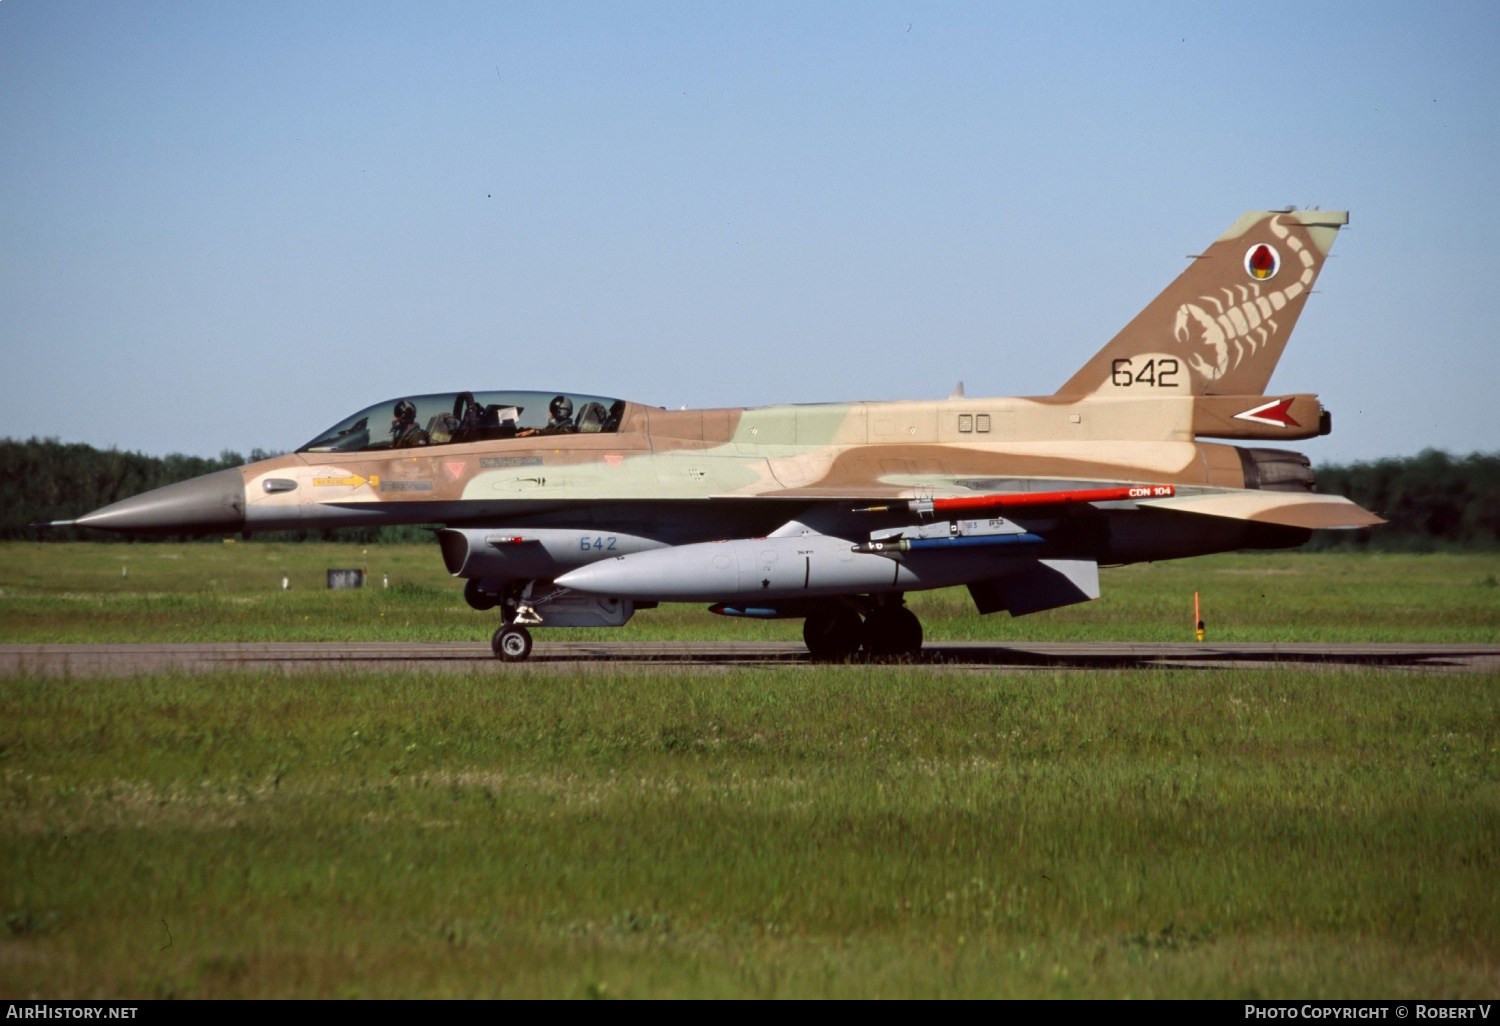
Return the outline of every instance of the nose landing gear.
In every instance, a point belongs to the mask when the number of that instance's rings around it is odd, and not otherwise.
[[[492,649],[496,657],[507,662],[521,662],[529,658],[533,647],[533,640],[530,632],[523,626],[513,623],[507,623],[497,629],[492,636]]]
[[[533,637],[523,622],[538,622],[528,604],[534,582],[510,582],[498,594],[478,589],[478,582],[471,580],[465,590],[465,597],[475,609],[500,608],[501,623],[492,635],[491,646],[495,657],[505,662],[523,662],[529,658],[533,649]],[[471,586],[474,591],[481,604],[477,604],[470,596]],[[527,619],[524,614],[531,612],[531,619]]]

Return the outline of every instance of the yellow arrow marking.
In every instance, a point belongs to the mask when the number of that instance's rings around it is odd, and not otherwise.
[[[356,475],[345,477],[331,477],[315,478],[313,484],[318,487],[329,486],[337,486],[358,487],[367,483],[374,487],[379,488],[379,475],[372,475],[369,479]]]

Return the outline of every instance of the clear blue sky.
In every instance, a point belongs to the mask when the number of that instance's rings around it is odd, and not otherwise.
[[[945,396],[960,377],[971,395],[1049,394],[1244,210],[1292,204],[1353,211],[1271,387],[1320,393],[1335,412],[1336,434],[1301,446],[1319,460],[1500,447],[1500,198],[1500,5],[1476,4],[1002,4],[823,3],[118,3],[0,0],[0,436],[38,435],[153,452],[293,447],[360,406],[403,393],[478,388],[576,389],[673,407]]]

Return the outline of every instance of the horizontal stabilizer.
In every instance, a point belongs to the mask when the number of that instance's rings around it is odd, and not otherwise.
[[[1386,521],[1342,496],[1305,493],[1244,491],[1238,492],[1148,500],[1141,503],[1142,507],[1168,509],[1210,516],[1307,529],[1351,529],[1378,526]]]

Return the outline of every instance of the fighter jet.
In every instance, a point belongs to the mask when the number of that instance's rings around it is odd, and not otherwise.
[[[1052,396],[972,399],[959,386],[948,399],[671,410],[609,397],[554,391],[468,391],[400,397],[359,410],[289,454],[147,492],[62,523],[137,534],[223,533],[399,524],[434,525],[442,558],[475,609],[500,611],[492,649],[501,660],[522,661],[532,653],[531,628],[624,625],[635,611],[665,602],[701,603],[723,617],[802,618],[805,643],[815,659],[908,655],[922,647],[922,625],[903,602],[907,592],[966,585],[980,613],[1026,614],[1100,598],[1098,567],[1235,550],[1294,548],[1319,529],[1353,529],[1384,522],[1343,497],[1317,493],[1308,457],[1264,444],[1327,435],[1332,421],[1315,394],[1266,392],[1269,380],[1347,213],[1291,209],[1245,213]]]

